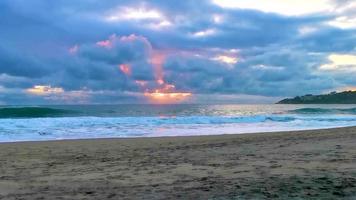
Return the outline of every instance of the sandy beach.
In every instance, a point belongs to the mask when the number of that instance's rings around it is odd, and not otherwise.
[[[356,127],[345,128],[292,132],[210,136],[157,138],[123,139],[104,139],[36,142],[0,143],[0,199],[220,199],[341,199],[356,199]]]

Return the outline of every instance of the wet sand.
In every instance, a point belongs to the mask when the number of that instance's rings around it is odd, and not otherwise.
[[[103,139],[38,142],[6,143],[0,144],[0,199],[188,199],[356,199],[356,127],[347,128],[281,133],[266,133],[235,135],[135,139]]]

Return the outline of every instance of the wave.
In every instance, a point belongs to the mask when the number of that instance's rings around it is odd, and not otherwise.
[[[311,121],[318,122],[339,122],[356,121],[356,117],[324,117],[320,116],[316,117],[310,117],[288,116],[281,116],[269,115],[265,116],[261,115],[254,116],[232,117],[184,117],[166,118],[162,119],[156,118],[152,118],[147,121],[153,122],[156,124],[226,124],[243,123],[248,124],[252,123],[275,122],[280,123],[296,121],[313,122]]]
[[[319,116],[315,117],[287,116],[265,115],[257,115],[253,116],[230,117],[218,116],[199,116],[177,117],[76,117],[74,120],[72,117],[68,118],[62,118],[62,120],[66,121],[68,120],[74,123],[80,123],[84,122],[88,124],[85,125],[90,125],[96,124],[117,126],[129,126],[133,125],[138,126],[150,126],[173,125],[210,125],[233,124],[252,124],[269,122],[274,123],[286,123],[296,121],[303,122],[356,122],[356,117],[342,117],[338,116],[328,117]]]
[[[73,111],[61,109],[48,108],[44,107],[12,107],[10,108],[0,108],[0,118],[31,118],[50,117],[57,117],[66,116],[69,114],[73,113]]]
[[[298,114],[356,114],[356,108],[348,108],[344,109],[332,108],[300,108],[302,109],[297,109],[289,111],[289,113]]]
[[[230,134],[260,132],[286,131],[341,127],[356,126],[356,116],[324,115],[311,115],[307,116],[297,115],[265,115],[243,116],[206,116],[150,117],[110,117],[78,116],[75,115],[67,117],[66,110],[39,108],[17,108],[16,111],[23,110],[28,111],[32,109],[45,111],[41,116],[47,115],[47,117],[34,117],[33,113],[29,114],[33,118],[4,118],[0,119],[0,142],[18,141],[72,139],[126,137],[145,137],[168,136],[198,135],[207,134]],[[64,113],[65,117],[48,117],[60,115]],[[5,112],[0,107],[0,113]],[[23,114],[18,116],[25,116]]]

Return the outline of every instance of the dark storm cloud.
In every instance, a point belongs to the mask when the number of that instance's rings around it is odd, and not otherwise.
[[[176,86],[177,90],[188,91],[204,94],[243,94],[273,96],[287,96],[321,92],[345,85],[355,85],[356,83],[350,73],[334,72],[336,73],[320,72],[318,67],[328,62],[327,58],[331,54],[355,54],[356,48],[355,28],[343,28],[332,26],[329,22],[341,16],[355,16],[352,7],[348,7],[349,1],[333,1],[335,7],[341,11],[333,13],[324,13],[296,16],[286,16],[276,13],[267,13],[259,10],[227,9],[214,5],[211,0],[197,1],[193,0],[183,1],[176,0],[168,1],[157,0],[149,1],[121,1],[109,0],[104,2],[97,0],[90,1],[82,0],[75,1],[65,0],[52,1],[36,0],[29,1],[19,0],[2,0],[0,4],[0,87],[13,92],[2,93],[0,101],[6,102],[26,100],[31,97],[33,102],[43,97],[32,97],[22,91],[37,85],[49,85],[63,88],[66,92],[84,90],[93,92],[108,91],[99,98],[93,96],[90,101],[98,102],[130,99],[129,94],[121,95],[125,92],[143,92],[135,81],[147,81],[149,85],[154,85],[156,69],[151,62],[153,51],[166,52],[163,68],[165,81]],[[238,61],[234,63],[223,62],[217,58],[222,55],[236,57]],[[130,66],[131,73],[128,77],[119,69],[120,63]],[[127,12],[138,11],[129,17],[116,20],[108,20],[110,16],[122,17]],[[98,45],[98,41],[111,41],[111,48]],[[134,18],[141,14],[142,18]],[[231,53],[233,49],[238,53]],[[134,38],[128,39],[132,34]]]

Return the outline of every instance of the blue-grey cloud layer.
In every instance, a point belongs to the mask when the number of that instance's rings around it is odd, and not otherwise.
[[[230,9],[221,8],[207,0],[201,1],[190,0],[186,1],[171,0],[137,1],[79,1],[61,0],[56,1],[34,0],[2,0],[0,6],[0,103],[49,102],[54,99],[47,100],[42,97],[32,96],[23,91],[36,85],[49,85],[62,88],[66,91],[90,91],[89,102],[113,102],[143,100],[130,94],[143,92],[133,80],[155,81],[154,66],[149,62],[151,49],[169,52],[164,62],[164,74],[166,82],[175,85],[177,90],[203,94],[240,94],[270,96],[289,96],[327,91],[346,85],[356,85],[353,73],[337,73],[319,72],[318,67],[327,61],[327,56],[332,53],[354,54],[356,50],[356,29],[341,29],[326,23],[339,15],[331,13],[297,16],[286,16],[254,10]],[[129,20],[107,21],[104,17],[122,8],[138,8],[158,10],[171,23],[168,27],[153,28],[161,19]],[[117,43],[110,50],[98,47],[97,42],[107,40],[113,33],[118,38],[133,34],[146,39]],[[234,64],[227,64],[212,58],[230,51],[238,48],[238,62]],[[118,69],[118,64],[131,63],[132,73],[130,79]],[[213,34],[200,37],[193,34],[213,29]],[[305,34],[300,33],[301,27],[315,27],[312,32]],[[80,49],[72,56],[67,50],[77,44]],[[214,21],[214,15],[222,17],[222,21],[218,23]],[[343,3],[341,0],[333,3]]]

